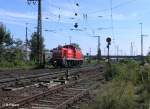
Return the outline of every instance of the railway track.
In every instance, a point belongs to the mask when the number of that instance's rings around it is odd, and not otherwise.
[[[86,70],[85,69],[80,72],[80,79],[74,81],[73,78],[70,78],[70,81],[66,84],[62,85],[58,85],[51,87],[39,86],[35,87],[35,86],[23,89],[18,91],[14,91],[8,92],[7,91],[1,95],[0,96],[2,96],[2,99],[0,99],[1,103],[1,107],[0,109],[63,109],[68,108],[82,97],[89,93],[90,90],[98,86],[100,83],[104,78],[102,75],[103,75],[103,71],[102,67],[95,67],[94,69],[90,68]]]
[[[58,78],[66,76],[66,71],[68,71],[70,76],[71,75],[72,75],[79,71],[80,71],[91,68],[92,67],[94,66],[89,67],[85,66],[80,68],[67,69],[57,70],[59,69],[52,71],[47,69],[45,70],[32,70],[36,72],[32,72],[30,71],[29,73],[26,71],[21,74],[20,72],[18,76],[18,72],[15,76],[15,74],[11,74],[14,76],[10,76],[10,75],[6,77],[1,74],[0,85],[1,90],[2,88],[11,87],[18,86],[16,85],[21,86],[19,85],[25,86],[26,83],[27,85],[31,83],[33,84],[39,82],[49,80],[47,81],[54,79],[54,78]],[[6,75],[5,73],[4,75]]]

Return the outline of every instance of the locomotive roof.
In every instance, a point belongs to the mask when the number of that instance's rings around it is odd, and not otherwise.
[[[73,48],[77,48],[75,49],[81,50],[81,49],[78,44],[73,43],[71,44],[66,45],[62,46],[60,44],[57,48],[53,48],[53,49],[49,51],[52,52],[54,50],[58,50],[60,48],[69,48],[67,47]]]
[[[71,44],[69,45],[65,45],[62,47],[71,47],[81,50],[79,46],[75,44]]]

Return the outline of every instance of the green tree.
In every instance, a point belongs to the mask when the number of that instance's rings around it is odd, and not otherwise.
[[[23,49],[24,46],[22,41],[19,39],[17,39],[13,40],[11,36],[11,34],[6,28],[3,24],[0,24],[0,67],[12,67],[16,66],[20,65],[19,66],[23,63],[24,63],[23,58],[24,54]]]
[[[16,41],[15,39],[13,45],[4,49],[3,50],[2,56],[1,60],[9,63],[13,63],[13,64],[17,65],[21,62],[23,62],[23,58],[24,56],[23,51],[22,47],[23,49],[23,42],[21,40],[17,39]]]
[[[0,62],[4,60],[5,58],[5,54],[7,53],[5,53],[10,46],[12,46],[13,42],[12,38],[11,37],[11,33],[5,29],[7,28],[2,24],[0,24]]]
[[[37,34],[35,31],[31,36],[31,40],[29,41],[30,45],[29,43],[31,51],[31,55],[30,56],[31,60],[35,60],[38,59],[38,55],[37,44]],[[39,49],[40,52],[41,54],[44,49],[44,41],[43,37],[40,37],[39,47],[40,51]]]
[[[11,33],[5,29],[7,28],[2,24],[0,24],[0,46],[4,46],[2,45],[7,46],[12,45],[13,41],[11,37]]]

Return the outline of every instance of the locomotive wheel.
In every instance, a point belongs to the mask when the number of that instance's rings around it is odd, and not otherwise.
[[[68,61],[68,67],[72,67],[72,62],[70,61]]]
[[[69,68],[70,66],[70,61],[67,61],[67,64]]]
[[[68,62],[66,61],[63,63],[64,67],[68,67]]]

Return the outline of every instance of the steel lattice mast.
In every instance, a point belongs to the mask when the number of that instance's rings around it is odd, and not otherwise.
[[[38,5],[38,15],[37,28],[37,61],[39,65],[42,65],[43,63],[43,59],[42,58],[43,54],[42,51],[43,53],[42,47],[39,46],[41,45],[40,42],[42,41],[40,41],[42,38],[42,0],[27,0],[29,4],[34,3],[32,4],[36,4],[37,1]]]
[[[101,54],[100,43],[100,36],[91,36],[93,37],[97,37],[98,39],[98,43],[97,54],[97,58],[100,59],[101,58]]]

